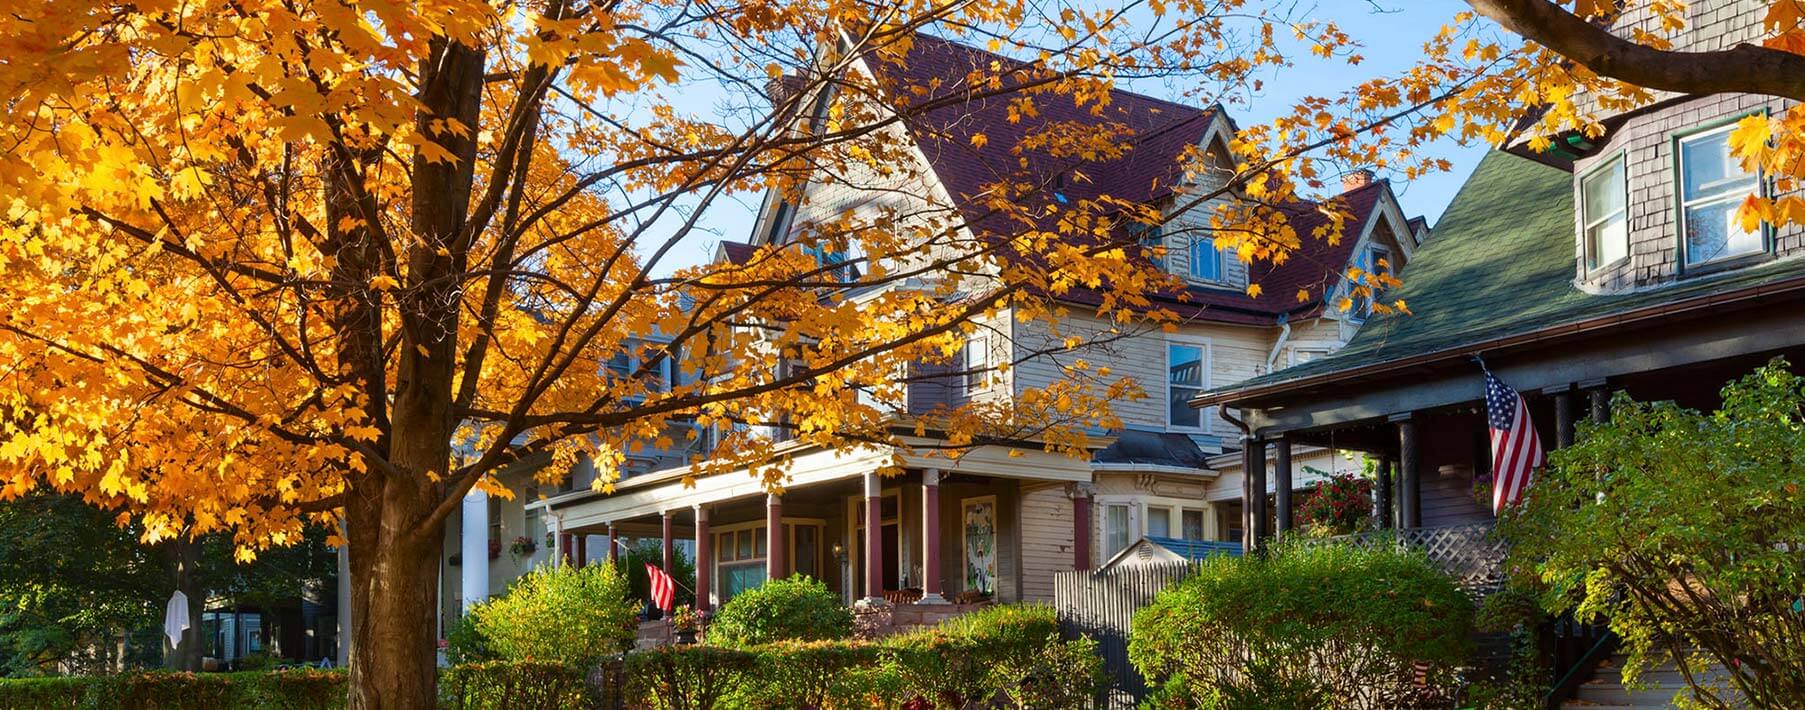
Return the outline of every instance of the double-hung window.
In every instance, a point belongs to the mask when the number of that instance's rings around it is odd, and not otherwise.
[[[1102,559],[1108,559],[1124,549],[1136,539],[1138,531],[1133,528],[1134,518],[1131,504],[1123,503],[1112,503],[1102,505],[1103,512],[1104,546]]]
[[[1680,190],[1680,231],[1685,267],[1761,252],[1766,248],[1764,232],[1758,224],[1754,230],[1746,229],[1736,213],[1746,197],[1761,190],[1759,176],[1744,169],[1729,147],[1728,138],[1735,123],[1708,131],[1678,138],[1676,144]]]
[[[1627,183],[1625,159],[1620,155],[1586,175],[1581,181],[1581,217],[1583,224],[1583,246],[1586,269],[1590,271],[1610,265],[1628,256]]]
[[[1215,245],[1213,239],[1208,237],[1200,237],[1192,240],[1189,249],[1189,275],[1194,279],[1217,282],[1222,281],[1222,255]]]
[[[1167,388],[1168,404],[1168,425],[1173,428],[1186,429],[1202,429],[1204,424],[1201,410],[1191,407],[1189,402],[1207,386],[1208,350],[1206,344],[1201,342],[1169,342],[1167,348],[1168,384]]]
[[[988,333],[978,332],[968,337],[963,354],[963,368],[964,372],[963,385],[967,395],[985,389],[988,384],[992,365],[990,361],[990,339]]]
[[[1150,537],[1158,537],[1167,538],[1171,537],[1171,508],[1159,506],[1148,506],[1147,511],[1146,535]]]

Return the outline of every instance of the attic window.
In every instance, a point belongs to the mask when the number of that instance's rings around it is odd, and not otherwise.
[[[1763,229],[1745,230],[1737,214],[1741,201],[1761,190],[1759,176],[1743,169],[1739,160],[1732,155],[1728,143],[1729,132],[1736,124],[1732,124],[1676,140],[1680,183],[1680,230],[1685,266],[1692,266],[1759,252],[1766,248]]]
[[[1581,179],[1582,214],[1585,263],[1588,271],[1610,265],[1628,256],[1627,199],[1625,164],[1623,156],[1619,155]]]

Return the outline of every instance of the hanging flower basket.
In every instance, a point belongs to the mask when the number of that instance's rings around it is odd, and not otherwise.
[[[531,556],[536,551],[537,547],[534,541],[525,536],[519,536],[514,539],[508,548],[511,555],[517,558],[521,558]]]

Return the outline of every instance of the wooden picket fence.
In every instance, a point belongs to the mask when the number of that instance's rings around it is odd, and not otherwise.
[[[1146,682],[1129,662],[1127,653],[1132,617],[1137,610],[1149,604],[1161,590],[1189,576],[1196,567],[1193,562],[1172,562],[1120,568],[1106,571],[1072,571],[1055,575],[1054,601],[1063,634],[1069,639],[1084,635],[1096,640],[1108,683],[1100,707],[1111,708],[1133,708],[1149,691]]]

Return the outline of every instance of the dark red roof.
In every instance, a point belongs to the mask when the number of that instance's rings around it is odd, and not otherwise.
[[[1179,179],[1186,150],[1200,146],[1219,108],[1198,108],[1117,89],[1099,111],[1094,104],[1079,105],[1071,96],[1049,93],[1033,94],[1039,115],[1010,122],[1009,104],[1016,95],[1008,91],[922,111],[905,111],[911,132],[936,175],[974,229],[1005,234],[1022,227],[990,215],[985,192],[1006,181],[1042,183],[1047,176],[1068,171],[1082,173],[1089,180],[1067,179],[1038,196],[1052,206],[1061,199],[1074,202],[1104,195],[1144,203],[1168,197]],[[1254,298],[1239,290],[1190,286],[1180,293],[1156,294],[1152,301],[1184,319],[1269,326],[1281,315],[1302,316],[1320,309],[1325,291],[1335,284],[1347,263],[1359,231],[1379,201],[1385,183],[1379,180],[1338,197],[1350,213],[1348,234],[1333,245],[1310,234],[1328,219],[1314,202],[1286,210],[1304,246],[1281,266],[1263,262],[1250,266],[1250,281],[1260,284],[1264,295]],[[966,94],[983,94],[966,84],[968,77],[987,78],[1028,67],[1024,62],[930,35],[916,34],[903,64],[872,57],[869,63],[890,96],[911,97],[915,106]],[[1086,162],[1021,148],[1023,141],[1052,126],[1069,122],[1119,128],[1130,149],[1118,159]],[[1093,305],[1103,303],[1102,293],[1079,287],[1059,296],[1065,300]],[[1033,74],[1025,70],[1010,79],[1019,84]],[[1301,288],[1311,296],[1301,303],[1295,296]],[[972,136],[984,134],[983,145],[973,145]]]
[[[723,240],[720,244],[720,252],[729,264],[743,265],[749,262],[755,251],[755,247],[749,243],[727,240]]]

